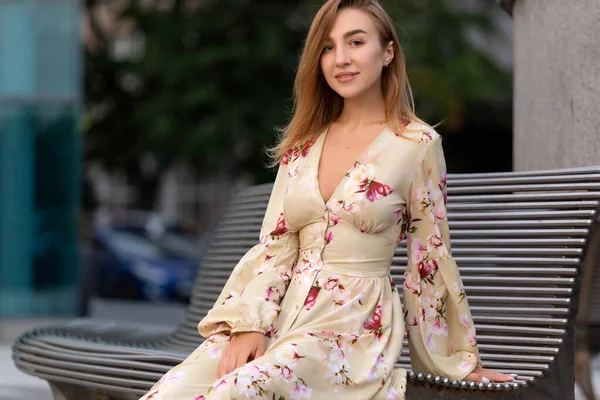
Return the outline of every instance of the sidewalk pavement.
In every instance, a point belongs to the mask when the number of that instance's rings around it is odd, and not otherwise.
[[[56,319],[35,319],[37,320],[0,321],[0,400],[52,400],[52,398],[48,384],[43,380],[26,374],[18,370],[12,361],[12,344],[21,332],[28,330],[36,326],[49,325],[62,322],[62,320]]]

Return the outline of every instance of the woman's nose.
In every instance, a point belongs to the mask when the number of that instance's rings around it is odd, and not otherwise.
[[[336,50],[336,66],[341,67],[345,66],[351,63],[351,61],[348,52],[344,49],[340,49],[342,50]]]

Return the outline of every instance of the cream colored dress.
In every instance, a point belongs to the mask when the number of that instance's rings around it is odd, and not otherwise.
[[[406,370],[394,367],[400,355],[406,326],[410,345],[411,362],[414,370],[459,379],[466,377],[479,363],[474,326],[457,266],[451,256],[446,211],[446,176],[441,137],[429,126],[411,123],[399,134],[385,128],[349,170],[327,203],[322,200],[317,179],[317,169],[326,133],[288,152],[280,165],[262,227],[259,244],[248,251],[235,268],[214,307],[198,325],[199,333],[207,339],[185,361],[168,372],[142,399],[188,400],[269,399],[283,400],[296,399],[404,399],[406,388]],[[218,362],[233,332],[255,331],[265,333],[266,354],[217,379]],[[389,270],[399,239],[407,241],[409,264],[405,274],[404,309]]]

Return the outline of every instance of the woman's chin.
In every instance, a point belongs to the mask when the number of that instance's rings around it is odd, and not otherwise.
[[[345,99],[350,99],[354,98],[359,97],[362,92],[364,92],[357,88],[341,87],[343,88],[338,88],[334,89],[338,95]]]

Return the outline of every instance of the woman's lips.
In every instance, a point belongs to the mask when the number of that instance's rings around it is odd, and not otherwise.
[[[342,74],[338,74],[334,77],[341,83],[348,83],[355,79],[355,77],[359,74],[357,73],[340,73]]]

